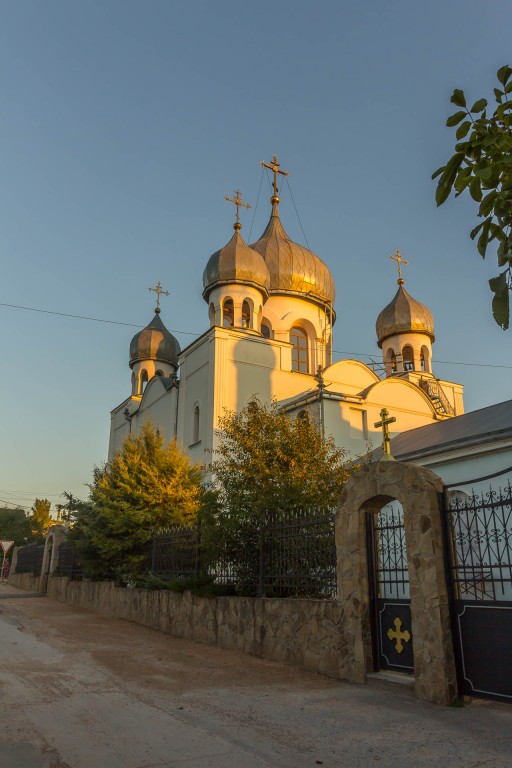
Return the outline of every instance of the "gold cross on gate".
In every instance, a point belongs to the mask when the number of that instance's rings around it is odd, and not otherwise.
[[[407,643],[411,640],[411,635],[408,630],[401,632],[402,622],[400,618],[395,618],[394,621],[395,630],[389,629],[387,633],[388,638],[392,641],[394,639],[396,640],[395,649],[399,654],[403,652],[404,648],[402,641],[403,640]]]
[[[389,256],[389,259],[393,260],[397,263],[399,279],[398,282],[401,286],[404,281],[403,279],[401,266],[402,264],[406,266],[409,265],[409,262],[401,257],[400,249],[397,249],[395,254]]]
[[[273,183],[274,198],[278,196],[277,178],[277,174],[280,174],[286,177],[290,174],[287,172],[280,170],[280,164],[278,160],[277,154],[274,154],[273,158],[270,164],[268,164],[261,160],[261,165],[266,168],[272,171],[274,176]]]
[[[383,454],[380,461],[395,461],[391,455],[390,445],[391,439],[389,429],[389,424],[396,422],[396,417],[389,417],[389,413],[386,408],[382,408],[380,412],[381,420],[374,424],[374,428],[382,427],[383,437],[383,442],[382,444]]]
[[[155,310],[157,314],[160,313],[160,296],[162,295],[169,296],[169,292],[163,289],[160,281],[157,281],[156,288],[150,287],[149,286],[148,290],[156,293],[157,295],[157,305]]]
[[[233,199],[227,196],[225,198],[226,201],[230,202],[235,204],[236,208],[236,222],[234,226],[236,230],[241,228],[239,217],[239,208],[242,207],[249,209],[252,207],[248,204],[244,203],[241,196],[240,190],[236,190]]]

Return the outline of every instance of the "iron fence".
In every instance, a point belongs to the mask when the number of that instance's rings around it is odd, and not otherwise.
[[[59,546],[57,566],[54,573],[58,576],[65,576],[73,580],[81,579],[83,575],[82,568],[74,544],[68,541],[62,541]]]
[[[217,530],[213,538],[207,526],[198,525],[192,528],[177,526],[153,539],[151,557],[151,570],[158,575],[181,577],[205,575],[213,578],[216,584],[230,585],[240,594],[274,597],[301,597],[334,598],[337,593],[335,540],[334,535],[334,509],[296,509],[287,511],[276,510],[268,514],[263,525],[255,521],[223,530]]]
[[[31,573],[37,576],[41,575],[45,545],[43,544],[34,543],[21,547],[17,550],[16,573]]]

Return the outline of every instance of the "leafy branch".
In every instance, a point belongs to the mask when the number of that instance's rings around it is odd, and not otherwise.
[[[483,219],[470,233],[471,240],[477,239],[477,249],[482,258],[486,257],[487,248],[491,242],[496,241],[498,266],[506,268],[488,282],[493,293],[492,308],[495,321],[504,329],[509,328],[510,308],[509,294],[512,287],[512,103],[509,98],[512,93],[512,68],[506,65],[498,69],[497,76],[500,87],[493,90],[497,106],[492,115],[487,114],[488,101],[484,98],[479,99],[468,109],[464,91],[455,88],[450,101],[460,109],[448,118],[445,125],[456,128],[455,155],[432,175],[433,179],[439,177],[436,192],[436,202],[439,207],[447,200],[452,190],[458,198],[467,188],[472,198],[479,204],[478,215]]]

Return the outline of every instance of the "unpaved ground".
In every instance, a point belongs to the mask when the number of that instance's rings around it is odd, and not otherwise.
[[[354,686],[330,680],[286,666],[195,643],[179,640],[140,626],[40,597],[21,597],[22,591],[0,584],[0,618],[0,768],[282,768],[307,768],[321,765],[327,768],[433,768],[512,768],[512,706],[479,701],[464,708],[442,708],[416,701],[409,690],[398,687]]]

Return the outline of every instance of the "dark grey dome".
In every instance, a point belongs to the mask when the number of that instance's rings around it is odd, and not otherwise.
[[[180,350],[180,346],[177,340],[165,327],[157,311],[151,322],[141,331],[136,334],[133,338],[130,345],[130,366],[133,366],[136,362],[144,360],[157,360],[168,363],[178,368],[178,361]]]

